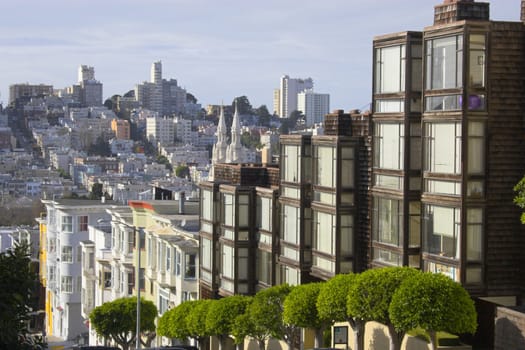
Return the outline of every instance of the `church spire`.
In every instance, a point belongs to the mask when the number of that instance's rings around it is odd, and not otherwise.
[[[227,163],[241,163],[244,161],[242,152],[243,152],[241,141],[241,131],[237,100],[235,103],[235,112],[233,118],[231,129],[231,142],[227,150]]]

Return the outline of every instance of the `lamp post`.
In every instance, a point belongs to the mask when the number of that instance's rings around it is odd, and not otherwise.
[[[135,226],[133,226],[133,229],[136,241],[137,261],[135,275],[137,291],[137,305],[136,309],[137,313],[136,318],[136,349],[141,349],[141,336],[140,338],[141,327],[140,323],[141,319],[140,311],[141,307],[140,296],[140,277],[141,255],[141,244],[140,246],[141,241],[141,237],[142,229],[137,230]]]

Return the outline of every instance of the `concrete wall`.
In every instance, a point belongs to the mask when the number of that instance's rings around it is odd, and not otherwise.
[[[497,307],[495,323],[495,329],[494,350],[520,349],[525,349],[525,307],[515,308],[501,307]]]

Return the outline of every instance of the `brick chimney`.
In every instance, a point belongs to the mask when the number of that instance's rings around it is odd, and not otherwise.
[[[489,3],[477,3],[473,0],[444,0],[443,4],[437,5],[435,6],[434,25],[439,25],[464,20],[474,20],[487,21],[490,19],[489,12]],[[522,15],[523,13],[523,0],[522,2]]]

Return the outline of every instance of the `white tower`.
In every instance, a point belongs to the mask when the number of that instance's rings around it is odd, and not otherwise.
[[[233,118],[231,130],[231,142],[228,146],[226,163],[242,163],[244,159],[243,154],[243,148],[241,142],[241,130],[238,110],[237,103],[235,105],[235,112]]]
[[[162,65],[161,61],[157,61],[152,64],[150,78],[150,82],[154,83],[159,84],[162,82]]]

